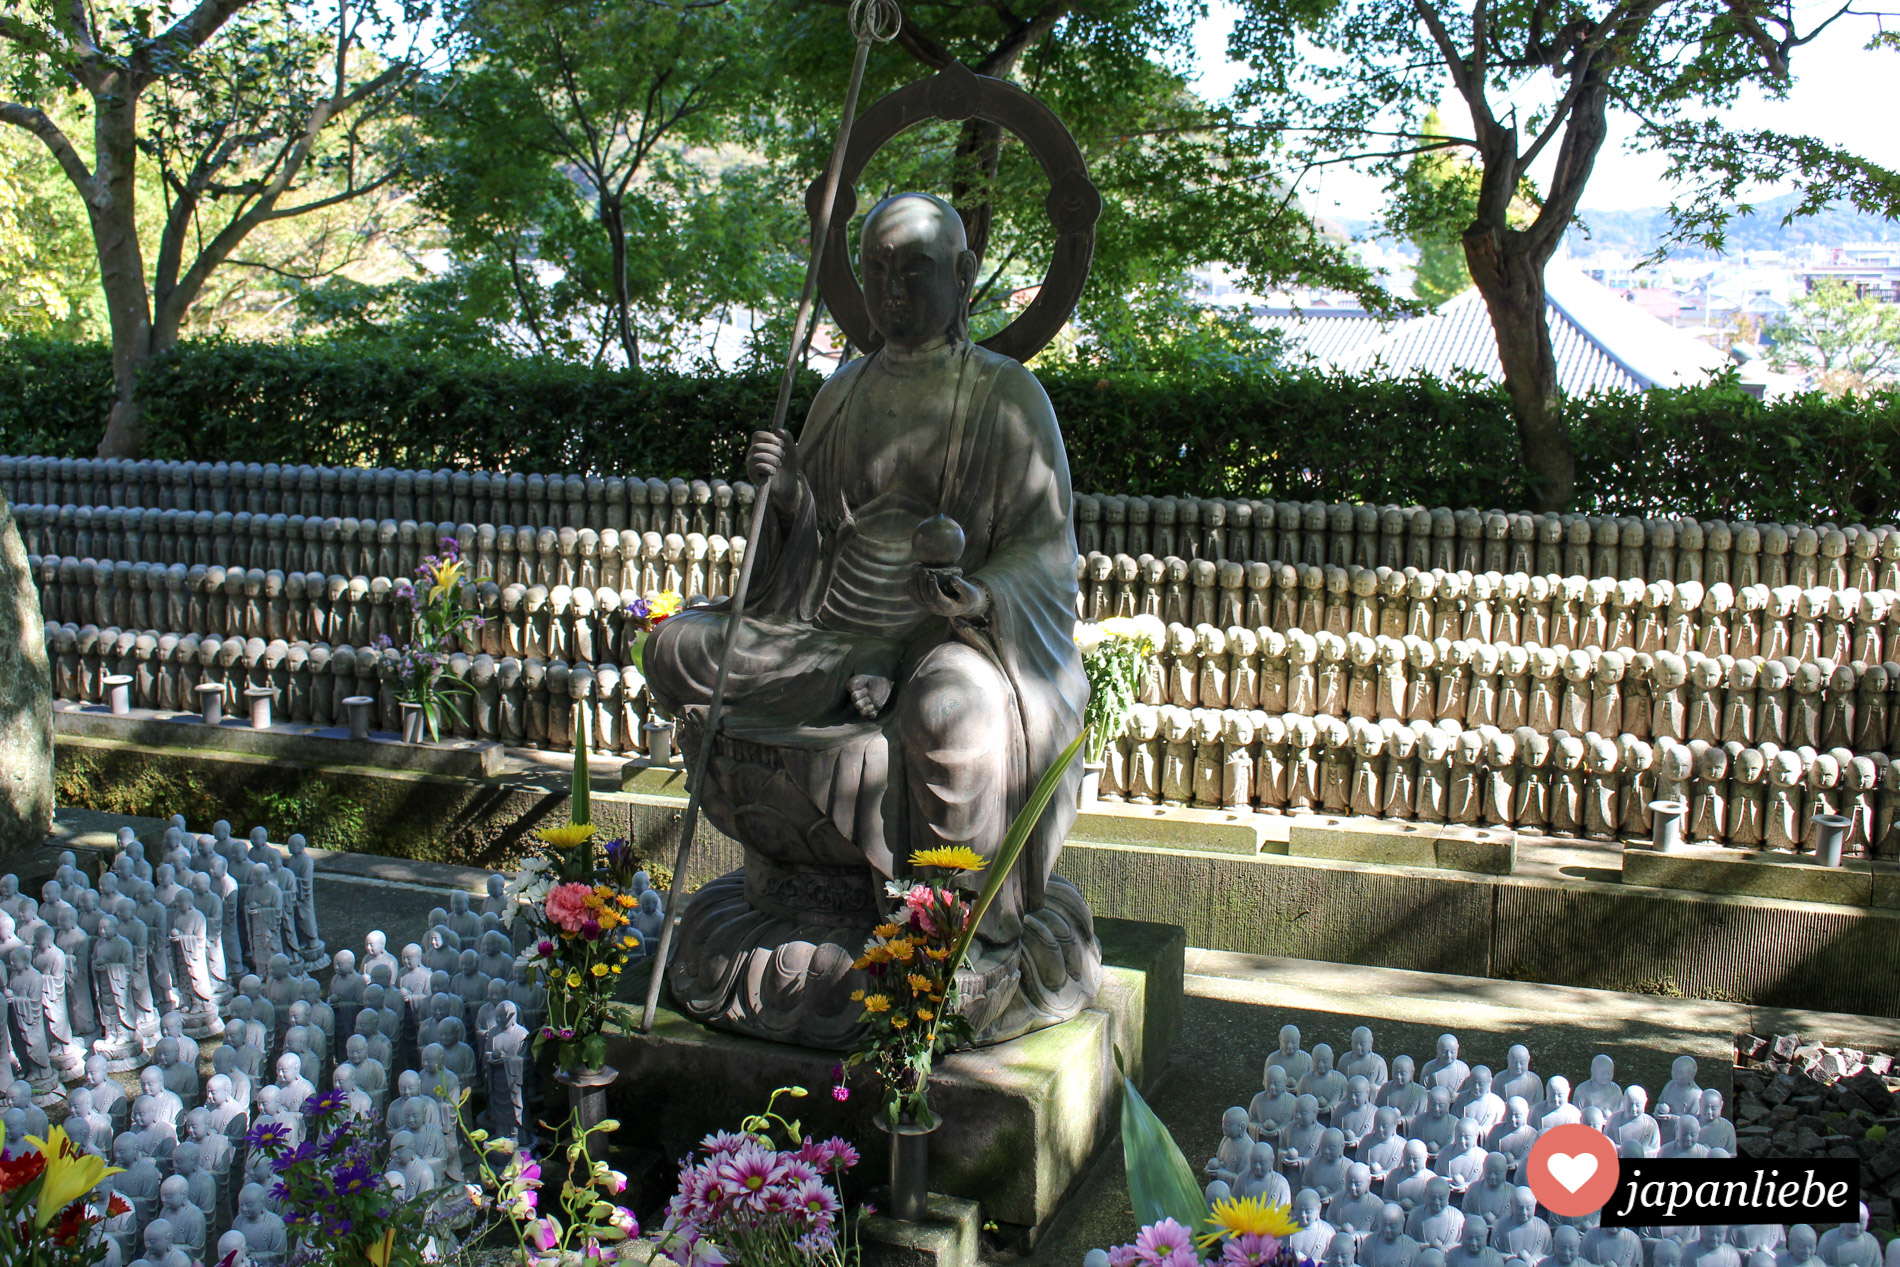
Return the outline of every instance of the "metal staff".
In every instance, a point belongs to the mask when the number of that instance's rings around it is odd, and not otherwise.
[[[903,19],[897,0],[854,0],[847,19],[857,42],[837,139],[825,173],[822,198],[814,225],[808,263],[771,428],[783,433],[800,363],[804,357],[814,311],[817,281],[870,46],[894,39]],[[707,711],[702,737],[689,778],[689,802],[684,815],[664,921],[657,947],[640,1027],[643,1033],[651,1032],[673,937],[680,920],[683,889],[697,826],[704,779],[723,710],[732,657],[740,627],[774,480],[768,477],[758,488],[747,538],[748,545],[732,595],[725,643]]]

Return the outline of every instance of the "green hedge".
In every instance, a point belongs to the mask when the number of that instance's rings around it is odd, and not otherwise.
[[[546,361],[414,355],[332,345],[205,342],[185,345],[157,361],[144,376],[150,456],[204,460],[634,473],[667,477],[738,473],[746,432],[770,418],[776,375],[693,376],[615,372]],[[1063,425],[1078,489],[1514,508],[1527,504],[1515,432],[1501,388],[1489,384],[1374,379],[1296,372],[1249,381],[1181,382],[1140,375],[1051,373],[1042,376]],[[1577,510],[1796,521],[1893,518],[1900,510],[1900,393],[1847,401],[1811,394],[1764,405],[1730,382],[1697,389],[1596,395],[1573,402],[1572,425],[1579,466]],[[0,344],[0,452],[86,456],[97,442],[110,401],[110,360],[104,347],[17,340]],[[794,406],[801,416],[818,379],[806,377]]]

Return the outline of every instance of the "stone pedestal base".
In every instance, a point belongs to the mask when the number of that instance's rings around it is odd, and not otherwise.
[[[975,1202],[1013,1243],[1031,1243],[1104,1144],[1118,1137],[1120,1090],[1113,1050],[1121,1049],[1130,1075],[1143,1087],[1166,1064],[1181,1018],[1185,934],[1180,927],[1104,918],[1095,922],[1104,957],[1102,983],[1093,1005],[1073,1020],[992,1047],[943,1057],[932,1080],[931,1103],[944,1125],[933,1135],[929,1160],[930,1187],[937,1193]],[[846,1104],[827,1096],[838,1054],[713,1031],[668,1007],[660,1009],[652,1034],[611,1037],[607,1057],[623,1074],[611,1091],[615,1117],[640,1124],[641,1142],[677,1159],[711,1131],[736,1129],[742,1118],[761,1109],[774,1087],[798,1085],[811,1092],[792,1109],[809,1135],[842,1135],[863,1152],[863,1160],[848,1178],[853,1204],[888,1172],[887,1138],[872,1126],[878,1100],[869,1079],[860,1079]]]
[[[858,1230],[862,1267],[975,1267],[979,1260],[981,1221],[978,1203],[931,1193],[927,1220],[910,1224],[879,1214],[860,1219]]]

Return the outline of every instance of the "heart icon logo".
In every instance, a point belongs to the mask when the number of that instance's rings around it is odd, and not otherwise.
[[[1592,1153],[1571,1154],[1556,1152],[1547,1157],[1547,1167],[1552,1177],[1570,1193],[1576,1193],[1595,1175],[1599,1167],[1598,1158]]]
[[[1546,1130],[1535,1142],[1525,1162],[1526,1181],[1542,1206],[1564,1217],[1584,1216],[1600,1208],[1611,1198],[1618,1182],[1620,1166],[1614,1145],[1605,1134],[1581,1123],[1564,1123]]]

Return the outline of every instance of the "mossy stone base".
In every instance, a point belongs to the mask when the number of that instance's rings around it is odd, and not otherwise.
[[[932,1079],[931,1105],[944,1121],[931,1140],[929,1186],[933,1192],[973,1201],[1015,1241],[1031,1243],[1105,1143],[1119,1132],[1120,1087],[1114,1054],[1118,1048],[1131,1078],[1146,1087],[1167,1062],[1182,1014],[1185,933],[1177,926],[1099,918],[1097,925],[1105,960],[1104,982],[1093,1007],[1071,1021],[1000,1045],[941,1058]],[[624,1072],[612,1090],[614,1115],[667,1157],[683,1156],[711,1131],[735,1129],[742,1118],[761,1109],[775,1087],[802,1086],[811,1094],[801,1101],[780,1100],[779,1112],[800,1119],[807,1133],[843,1135],[864,1153],[852,1177],[854,1190],[868,1187],[889,1171],[885,1138],[872,1124],[878,1100],[869,1078],[854,1078],[854,1094],[842,1104],[829,1097],[838,1055],[710,1030],[663,1006],[651,1032],[612,1038],[607,1061]]]
[[[977,1267],[980,1250],[981,1218],[978,1203],[932,1193],[929,1197],[928,1219],[921,1223],[907,1223],[879,1214],[864,1217],[857,1225],[862,1267]]]
[[[1298,815],[1287,820],[1287,856],[1504,875],[1513,872],[1516,856],[1516,833],[1507,827],[1470,826],[1330,815]]]

